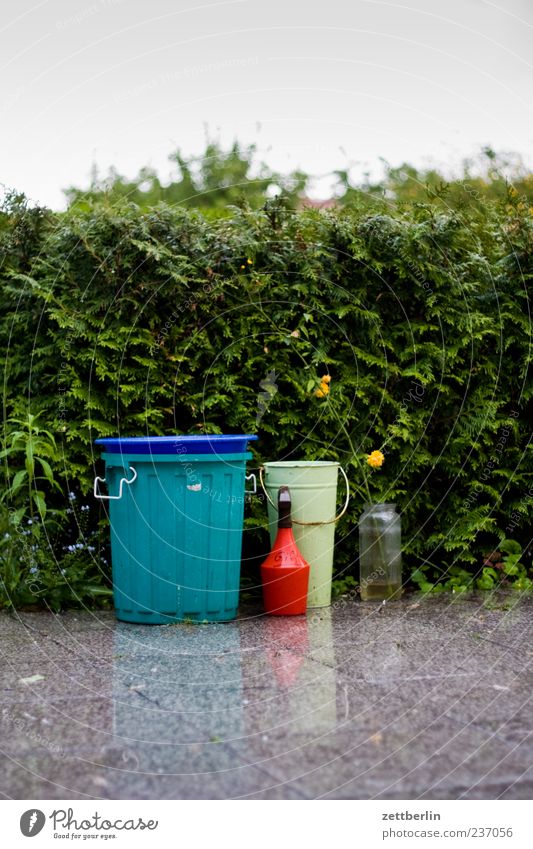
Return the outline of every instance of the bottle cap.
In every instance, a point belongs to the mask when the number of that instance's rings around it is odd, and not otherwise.
[[[291,500],[290,491],[288,486],[283,486],[279,488],[278,495],[278,528],[292,528],[291,509]]]

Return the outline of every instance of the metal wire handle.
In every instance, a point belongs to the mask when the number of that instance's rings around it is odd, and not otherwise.
[[[346,473],[340,465],[339,470],[342,474],[344,478],[346,487],[346,501],[340,513],[331,520],[308,522],[299,521],[293,518],[291,522],[303,526],[314,526],[333,523],[338,521],[345,513],[348,507],[350,496],[349,482]],[[272,501],[265,487],[263,475],[264,470],[264,466],[259,466],[259,476],[262,489],[268,501],[275,510],[277,510],[277,506]]]
[[[119,500],[122,498],[123,484],[131,485],[137,478],[137,471],[131,466],[128,467],[133,472],[133,476],[129,481],[125,478],[121,478],[119,485],[119,493],[117,496],[107,495],[102,495],[98,490],[98,483],[105,483],[106,479],[95,476],[93,493],[95,498],[103,500]]]

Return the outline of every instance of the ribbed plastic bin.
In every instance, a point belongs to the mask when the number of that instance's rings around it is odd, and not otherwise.
[[[246,462],[252,456],[246,449],[248,441],[258,438],[250,434],[227,437],[158,437],[96,440],[105,448],[105,479],[95,480],[94,494],[109,504],[112,568],[115,611],[118,619],[135,623],[162,624],[181,621],[226,621],[235,618],[238,609],[245,487]],[[101,491],[105,480],[107,495]]]

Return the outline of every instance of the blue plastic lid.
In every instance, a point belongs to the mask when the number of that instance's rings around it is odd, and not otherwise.
[[[95,440],[95,444],[103,446],[109,454],[174,454],[178,455],[193,454],[218,454],[245,453],[247,449],[247,442],[258,439],[257,435],[249,434],[234,434],[228,435],[219,434],[215,435],[188,435],[141,437],[104,438]]]

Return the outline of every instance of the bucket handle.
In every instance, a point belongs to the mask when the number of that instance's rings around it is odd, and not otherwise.
[[[257,482],[255,474],[251,473],[250,475],[246,475],[245,477],[247,481],[251,480],[253,481],[252,486],[253,488],[250,490],[245,490],[245,494],[256,494],[257,492]]]
[[[133,476],[129,481],[125,478],[121,478],[119,485],[119,494],[115,496],[109,495],[102,495],[99,491],[98,487],[99,483],[105,483],[105,478],[95,477],[93,492],[95,498],[103,500],[119,500],[122,498],[123,484],[131,485],[137,478],[137,471],[131,466],[128,468],[133,472]]]
[[[345,513],[348,507],[350,496],[350,490],[348,478],[342,466],[339,466],[339,470],[343,475],[346,487],[346,499],[343,507],[339,514],[334,517],[333,519],[324,521],[304,522],[292,518],[292,523],[304,526],[314,526],[333,523],[338,521]],[[259,476],[262,489],[268,501],[276,511],[277,507],[271,499],[265,487],[263,475],[264,471],[264,466],[259,466]]]

